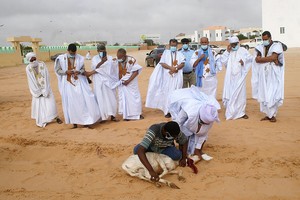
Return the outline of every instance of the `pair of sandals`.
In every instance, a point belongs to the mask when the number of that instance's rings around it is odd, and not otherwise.
[[[262,118],[261,121],[267,121],[267,120],[271,122],[276,122],[277,121],[275,117],[274,116],[270,118],[266,116],[267,117]]]

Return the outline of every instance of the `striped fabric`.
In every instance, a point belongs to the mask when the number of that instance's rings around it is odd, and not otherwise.
[[[165,148],[171,146],[175,146],[174,141],[175,140],[168,140],[161,134],[163,126],[167,123],[161,123],[159,124],[155,124],[153,125],[148,129],[146,134],[140,144],[142,146],[146,149],[149,149],[155,152],[161,153]],[[181,145],[185,144],[187,142],[187,138],[181,131],[176,140],[176,142],[177,142]]]

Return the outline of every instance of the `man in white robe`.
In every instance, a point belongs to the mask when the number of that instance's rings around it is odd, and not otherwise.
[[[284,73],[285,63],[282,45],[280,42],[273,42],[269,30],[262,33],[263,44],[258,45],[255,49],[255,60],[253,60],[252,75],[252,94],[253,98],[257,100],[260,104],[260,111],[266,114],[266,116],[260,120],[267,120],[271,122],[277,122],[276,117],[278,110],[279,106],[283,105],[284,95]]]
[[[184,67],[185,59],[184,55],[181,52],[177,51],[177,45],[178,43],[176,39],[171,39],[169,43],[170,47],[170,50],[164,50],[163,54],[160,61],[155,68],[150,77],[149,82],[146,100],[145,106],[149,108],[154,108],[159,109],[163,111],[166,118],[170,118],[171,116],[168,109],[168,97],[171,92],[178,89],[181,89],[183,85],[183,75],[182,68]]]
[[[235,36],[229,38],[230,45],[228,45],[227,49],[221,57],[221,62],[225,65],[226,69],[226,73],[224,81],[223,94],[223,104],[226,110],[225,113],[226,120],[235,119],[241,118],[248,119],[245,111],[246,107],[246,77],[251,66],[253,57],[245,48],[239,46],[239,39]]]
[[[128,56],[126,50],[121,48],[117,53],[117,60],[115,59],[113,60],[113,64],[118,66],[119,83],[118,86],[119,108],[119,114],[123,115],[123,119],[126,121],[144,119],[142,115],[142,106],[141,97],[138,85],[138,76],[141,72],[142,68],[137,62],[135,58]]]
[[[29,89],[32,96],[31,117],[36,120],[36,125],[40,127],[44,127],[50,122],[54,120],[61,125],[62,122],[58,116],[55,98],[51,89],[49,75],[47,67],[44,62],[36,60],[36,54],[31,52],[26,54],[26,58],[29,63],[26,68],[26,72],[28,80]]]
[[[86,77],[93,76],[93,89],[99,108],[101,120],[107,120],[110,118],[111,121],[118,121],[116,117],[117,111],[117,97],[116,88],[112,86],[118,81],[118,66],[113,63],[112,57],[107,55],[106,47],[100,43],[97,47],[98,54],[92,58],[91,72],[86,72]]]
[[[68,47],[68,53],[61,55],[55,60],[55,64],[54,66],[58,81],[59,90],[62,98],[62,102],[65,121],[66,124],[73,124],[73,128],[77,128],[77,124],[82,125],[85,127],[92,128],[89,126],[97,122],[100,118],[99,109],[97,104],[96,99],[89,85],[87,78],[84,74],[85,73],[84,64],[84,57],[78,54],[76,54],[77,48],[75,44],[70,44]]]
[[[91,58],[91,54],[89,50],[86,55],[86,60],[90,60]]]
[[[201,92],[199,87],[193,86],[191,88],[187,88],[174,91],[170,94],[169,99],[169,109],[173,120],[177,122],[180,126],[182,132],[189,138],[188,147],[188,154],[194,154],[205,160],[210,160],[213,158],[202,151],[203,147],[208,137],[208,132],[211,128],[214,122],[219,122],[218,113],[217,109],[220,109],[220,106],[216,99],[212,96],[208,96],[202,92]]]
[[[201,45],[199,50],[195,51],[190,61],[191,65],[196,69],[196,86],[200,87],[202,92],[203,92],[208,95],[212,95],[216,97],[217,84],[216,69],[216,65],[214,56],[212,50],[209,46],[209,41],[207,37],[203,37],[199,40]]]

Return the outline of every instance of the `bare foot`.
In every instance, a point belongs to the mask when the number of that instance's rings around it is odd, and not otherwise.
[[[56,121],[58,124],[62,124],[64,122],[58,117],[57,116]]]

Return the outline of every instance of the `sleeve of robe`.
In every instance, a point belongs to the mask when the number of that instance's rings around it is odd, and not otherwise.
[[[198,51],[195,51],[192,56],[190,60],[190,65],[193,66],[195,62],[198,58],[198,54],[197,56],[196,53]]]
[[[45,75],[44,73],[45,78],[44,76],[45,80],[45,87],[42,92],[44,97],[48,97],[48,96],[50,92],[50,82],[49,73],[47,68],[44,62],[42,62],[43,64]]]
[[[227,68],[227,64],[229,57],[230,54],[227,50],[222,54],[220,59],[222,64]]]
[[[36,83],[36,80],[34,76],[29,70],[30,70],[29,65],[26,68],[26,72],[27,76],[29,89],[31,94],[32,94],[33,97],[37,98],[42,94],[42,90],[40,89]]]

